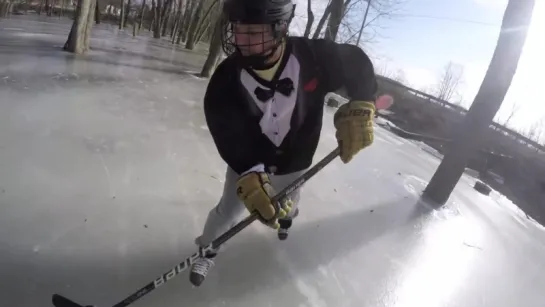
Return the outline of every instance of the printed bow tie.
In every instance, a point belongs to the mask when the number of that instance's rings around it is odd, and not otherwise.
[[[268,89],[257,87],[254,92],[256,96],[260,101],[265,102],[272,98],[274,96],[274,92],[277,91],[286,96],[289,96],[293,92],[294,88],[293,81],[289,78],[279,79],[275,84],[273,89]]]

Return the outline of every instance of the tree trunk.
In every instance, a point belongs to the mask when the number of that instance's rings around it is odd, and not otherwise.
[[[221,35],[221,20],[217,20],[215,25],[214,30],[210,44],[209,52],[200,74],[201,77],[205,77],[207,78],[211,76],[222,53],[221,46],[222,48]]]
[[[148,31],[152,31],[153,26],[156,21],[156,4],[155,0],[152,0],[152,4],[151,13],[152,18],[149,27]]]
[[[175,15],[175,20],[171,29],[170,35],[171,41],[173,44],[175,40],[175,36],[179,27],[181,12],[178,12],[176,16]]]
[[[141,5],[139,20],[137,32],[139,32],[141,30],[144,18],[145,11],[146,5],[146,0],[143,0],[142,3],[142,7]]]
[[[170,21],[171,21],[172,11],[173,13],[173,7],[175,3],[173,0],[169,0],[168,3],[168,7],[164,17],[164,19],[162,23],[161,35],[164,36],[166,35],[168,26]]]
[[[372,0],[367,0],[367,5],[366,9],[361,25],[358,35],[358,37],[355,45],[358,47],[362,36],[365,25],[368,15]]]
[[[312,38],[315,39],[319,38],[321,32],[323,27],[328,19],[329,16],[331,12],[332,7],[332,3],[330,3],[326,8],[319,22]]]
[[[482,84],[469,110],[458,129],[453,136],[453,141],[449,143],[442,162],[430,181],[423,194],[423,198],[438,206],[446,203],[464,171],[468,160],[474,153],[479,145],[483,143],[483,137],[493,118],[499,109],[510,86],[513,77],[516,71],[521,53],[526,39],[527,32],[531,19],[535,0],[509,0],[504,15],[501,30],[495,50]]]
[[[7,6],[8,2],[7,1],[4,1],[0,2],[0,17],[6,17],[7,13]]]
[[[197,27],[200,19],[199,18],[204,8],[204,0],[200,0],[194,13],[189,27],[188,34],[188,38],[185,47],[186,49],[193,50],[198,42],[196,39],[198,35],[197,31]]]
[[[76,16],[67,40],[63,48],[66,51],[78,54],[82,54],[89,50],[89,44],[92,27],[94,20],[94,12],[96,1],[92,0],[79,0],[76,9],[75,14]]]
[[[95,13],[95,20],[96,24],[100,24],[100,11],[99,0],[96,0],[94,15]]]
[[[180,40],[186,42],[188,38],[189,26],[191,22],[194,15],[196,3],[199,0],[189,0],[189,2],[186,6],[186,9],[184,13],[184,17],[181,30],[181,36],[178,38],[177,43],[178,45],[180,42]]]
[[[50,0],[45,0],[45,6],[46,16],[51,16],[51,7]]]
[[[111,15],[113,15],[111,13],[113,5],[113,0],[110,0],[107,11],[106,15],[108,16],[108,19],[111,19]]]
[[[128,22],[130,18],[131,6],[131,2],[133,1],[129,0],[128,1],[125,11],[124,9],[125,15],[123,25],[123,27],[126,27]]]
[[[314,15],[312,11],[311,2],[311,0],[308,0],[307,7],[307,22],[304,34],[303,36],[307,38],[310,36],[311,29],[314,21]]]
[[[161,14],[162,0],[157,0],[156,3],[155,13],[155,17],[154,30],[153,37],[158,39],[159,38],[161,37],[161,23],[162,25],[161,18]]]
[[[166,31],[166,25],[168,22],[170,15],[173,0],[166,0],[163,5],[163,7],[161,13],[161,17],[160,32],[161,36],[164,36],[166,34],[162,34]]]
[[[38,7],[37,14],[40,15],[41,15],[41,13],[43,5],[44,0],[40,0]]]
[[[167,29],[171,18],[171,10],[169,9],[166,14],[164,19],[163,19],[161,31],[161,36],[166,36]]]
[[[173,44],[175,39],[176,38],[174,38],[176,34],[180,24],[181,20],[183,4],[184,1],[183,0],[179,0],[179,3],[177,11],[176,10],[175,20],[172,26],[170,34],[172,42]]]
[[[213,23],[211,20],[207,20],[207,19],[210,14],[212,10],[219,1],[218,0],[214,0],[208,8],[204,15],[199,19],[199,23],[196,31],[198,39],[196,41],[198,42],[204,33],[207,29]]]
[[[137,29],[138,25],[137,22],[133,22],[133,37],[135,37],[137,33]]]
[[[124,22],[125,16],[125,5],[124,1],[126,0],[121,0],[120,18],[119,27],[120,30],[123,29]]]
[[[344,4],[343,0],[332,0],[331,5],[331,12],[326,30],[325,37],[323,37],[327,40],[335,41],[342,20],[344,9]]]
[[[182,37],[182,35],[184,24],[185,13],[186,13],[188,9],[186,8],[191,4],[188,2],[186,2],[184,11],[179,12],[181,13],[179,17],[178,23],[175,33],[173,33],[172,43],[174,43],[174,42],[179,45]],[[176,43],[175,41],[176,39]]]
[[[198,42],[200,42],[205,34],[209,34],[207,35],[210,36],[210,34],[206,32],[209,32],[210,30],[210,23],[208,23],[206,27],[205,27],[197,33],[195,41]]]
[[[177,36],[176,43],[178,45],[180,44],[183,37],[184,27],[184,21],[182,17],[182,21],[180,23]]]
[[[7,16],[7,12],[9,4],[7,1],[5,1],[0,2],[0,17],[5,17]]]

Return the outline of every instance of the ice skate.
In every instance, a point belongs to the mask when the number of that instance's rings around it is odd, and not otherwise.
[[[287,218],[283,219],[279,219],[278,222],[280,226],[278,230],[278,238],[281,240],[286,240],[288,236],[289,230],[289,229],[292,225],[293,219],[299,214],[299,210],[298,207],[292,217]]]

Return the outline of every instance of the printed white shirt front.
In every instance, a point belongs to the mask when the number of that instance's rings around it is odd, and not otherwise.
[[[288,133],[291,127],[290,122],[297,99],[297,92],[299,79],[300,65],[295,56],[291,55],[283,70],[279,79],[290,78],[293,82],[294,89],[289,96],[284,96],[281,92],[275,91],[274,96],[267,101],[263,102],[258,99],[253,91],[258,87],[265,88],[257,81],[245,70],[241,70],[241,81],[257,105],[263,113],[260,123],[262,132],[270,139],[272,143],[279,147]]]

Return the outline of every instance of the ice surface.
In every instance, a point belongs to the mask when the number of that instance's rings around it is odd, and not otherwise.
[[[81,58],[60,51],[71,25],[64,19],[25,16],[0,20],[0,300],[2,306],[49,306],[51,295],[58,292],[86,305],[111,306],[196,251],[192,240],[200,233],[207,213],[220,197],[225,166],[215,150],[203,117],[202,97],[207,81],[192,77],[188,72],[198,71],[204,57],[194,52],[175,51],[166,43],[117,31],[114,26],[102,25],[95,29],[92,44],[96,49]],[[545,296],[545,231],[495,191],[489,198],[471,189],[475,178],[464,176],[447,206],[435,211],[418,202],[418,197],[440,161],[422,149],[418,143],[402,139],[378,126],[375,144],[347,166],[336,160],[310,181],[302,193],[301,212],[287,241],[277,241],[275,233],[255,224],[232,239],[203,287],[193,290],[185,273],[138,301],[133,306],[232,306],[236,307],[275,306],[375,306],[424,307],[511,306],[542,307]],[[316,161],[335,147],[331,109],[326,106],[325,125]]]

